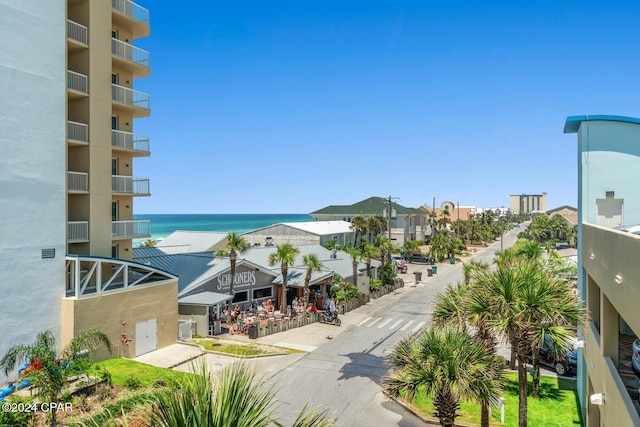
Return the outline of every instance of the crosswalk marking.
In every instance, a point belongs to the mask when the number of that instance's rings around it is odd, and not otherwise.
[[[389,318],[379,325],[378,324],[378,328],[382,328],[387,324],[393,320],[392,318]]]
[[[407,329],[414,321],[412,320],[409,321],[399,330],[403,331]]]
[[[371,323],[366,326],[369,327],[370,327],[377,323],[377,322],[381,320],[381,318],[377,318],[372,321],[374,322],[371,322]]]
[[[403,322],[403,320],[401,319],[399,320],[389,327],[389,329],[395,329],[399,324]]]
[[[425,321],[421,321],[423,322],[418,323],[418,325],[412,329],[412,333],[418,332],[417,331],[421,328],[422,328],[425,323]]]
[[[372,317],[368,317],[366,318],[359,323],[358,322],[357,326],[361,326],[365,323],[372,319]]]

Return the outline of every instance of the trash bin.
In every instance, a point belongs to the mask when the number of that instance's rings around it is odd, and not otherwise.
[[[433,274],[437,274],[437,267],[438,266],[434,265],[432,267]]]
[[[434,269],[430,268],[428,270],[427,268],[428,277],[432,277],[433,275],[433,270]]]
[[[422,277],[422,272],[417,271],[415,272],[414,273],[415,277],[415,281],[417,282],[421,281]]]
[[[456,260],[455,257],[451,257],[450,260],[450,264],[455,264]]]
[[[257,339],[258,337],[258,324],[256,323],[249,325],[248,330],[248,335],[249,339]]]

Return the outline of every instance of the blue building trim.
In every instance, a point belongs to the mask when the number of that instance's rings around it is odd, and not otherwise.
[[[612,121],[628,123],[640,125],[640,119],[636,118],[622,116],[610,115],[582,115],[578,116],[571,116],[567,117],[564,128],[564,133],[577,133],[578,130],[582,122],[587,121]]]

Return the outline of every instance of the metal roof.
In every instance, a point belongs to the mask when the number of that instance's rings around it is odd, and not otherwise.
[[[208,291],[203,291],[201,292],[195,293],[179,298],[178,301],[179,304],[202,305],[211,306],[234,299],[232,295],[226,294],[216,293]]]
[[[156,247],[166,252],[169,248],[174,247],[179,248],[180,253],[211,251],[212,247],[226,239],[228,235],[227,233],[196,231],[186,231],[178,230],[168,236],[161,241],[157,242]]]
[[[304,287],[307,271],[306,269],[293,267],[288,269],[287,276],[287,286],[292,287]],[[334,272],[329,270],[313,271],[312,273],[309,285],[313,285],[333,276]],[[274,284],[282,284],[282,274],[280,273],[273,281]]]
[[[352,233],[351,223],[344,221],[312,221],[310,222],[294,222],[280,223],[253,230],[242,234],[253,234],[271,229],[277,226],[283,226],[320,236],[325,236],[346,233]]]
[[[350,205],[331,205],[311,213],[311,215],[317,214],[346,215],[352,216],[357,215],[382,215],[388,208],[388,200],[381,197],[371,197],[367,199]],[[425,212],[419,209],[406,207],[394,202],[393,201],[392,206],[395,210],[397,215],[425,215]]]
[[[564,133],[576,133],[578,130],[582,122],[587,121],[612,121],[636,124],[640,125],[640,119],[636,118],[622,116],[610,115],[582,115],[578,116],[571,116],[567,117],[564,128]]]

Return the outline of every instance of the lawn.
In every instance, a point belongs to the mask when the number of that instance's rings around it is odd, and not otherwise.
[[[139,387],[151,387],[156,380],[162,380],[168,383],[175,381],[187,374],[169,369],[156,367],[124,358],[114,358],[95,363],[92,367],[90,374],[100,376],[101,369],[106,369],[111,376],[112,382],[114,385],[123,387],[130,383],[132,377],[136,378],[139,382]]]
[[[248,357],[253,356],[280,355],[285,354],[300,353],[304,351],[278,347],[262,344],[257,344],[242,342],[237,342],[232,340],[214,339],[208,338],[210,339],[197,339],[192,341],[201,346],[206,350],[213,351],[235,355]]]
[[[528,400],[528,424],[534,426],[557,427],[582,426],[575,380],[541,376],[541,399],[535,399],[530,396]],[[518,426],[518,385],[516,372],[505,372],[506,381],[504,393],[505,401],[505,426]],[[476,403],[462,402],[456,422],[474,425],[480,425],[480,406]],[[426,398],[423,393],[419,392],[413,405],[425,416],[433,418],[433,406],[430,399]],[[500,410],[493,407],[491,422],[491,426],[500,426]],[[531,392],[531,385],[529,381],[529,395]]]

